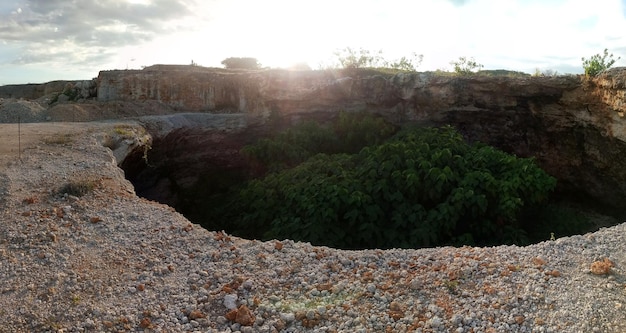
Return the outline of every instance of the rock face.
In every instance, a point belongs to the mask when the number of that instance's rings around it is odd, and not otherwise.
[[[172,199],[175,195],[163,194],[163,190],[191,186],[204,171],[222,167],[242,168],[237,152],[243,145],[269,130],[272,119],[280,119],[287,124],[310,118],[321,120],[333,118],[340,110],[374,112],[397,124],[418,123],[433,125],[451,124],[456,127],[470,140],[478,140],[523,157],[535,157],[542,168],[559,179],[559,190],[565,195],[574,196],[583,201],[593,201],[614,209],[618,215],[626,197],[626,135],[625,111],[626,69],[616,68],[591,79],[579,76],[539,77],[450,76],[425,73],[386,75],[362,71],[346,72],[317,71],[297,72],[274,70],[248,72],[189,68],[185,66],[154,66],[141,71],[119,71],[101,72],[98,81],[98,100],[103,102],[117,100],[133,101],[156,100],[176,109],[194,112],[240,114],[242,123],[232,128],[214,128],[186,127],[164,131],[152,130],[156,135],[152,156],[157,156],[160,172],[151,171],[153,190]]]
[[[251,143],[260,136],[259,129],[251,125],[243,115],[220,115],[194,113],[144,117],[140,120],[153,138],[150,151],[140,147],[121,161],[120,167],[125,170],[126,176],[134,185],[139,195],[180,209],[186,199],[179,197],[179,193],[195,187],[199,180],[211,173],[242,169],[245,163],[238,151],[245,145]]]
[[[63,81],[58,81],[53,81],[41,84],[6,85],[0,87],[0,98],[10,98],[34,100],[53,93],[59,93],[64,92],[71,93],[77,99],[84,99],[96,97],[96,84],[95,80]]]

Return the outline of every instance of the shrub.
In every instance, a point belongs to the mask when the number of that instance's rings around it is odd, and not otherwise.
[[[463,57],[459,57],[458,61],[451,61],[450,63],[454,68],[454,72],[460,75],[469,75],[473,73],[477,70],[479,70],[484,67],[483,65],[478,63],[472,58]]]
[[[558,71],[550,69],[541,70],[538,68],[536,68],[534,73],[533,74],[534,77],[555,77],[559,76],[559,75]]]
[[[398,71],[416,71],[422,62],[424,56],[414,52],[410,57],[403,56],[401,58],[390,61],[383,57],[382,50],[372,51],[361,48],[358,51],[349,47],[341,50],[336,50],[334,54],[337,63],[332,66],[346,69],[369,68],[386,68]]]
[[[613,54],[609,54],[607,49],[605,47],[603,55],[597,54],[592,56],[588,59],[582,58],[585,75],[590,76],[596,76],[601,72],[611,67],[615,62],[621,58],[613,59]]]
[[[385,67],[394,69],[402,71],[416,72],[418,67],[420,66],[423,60],[423,55],[415,53],[413,53],[412,58],[408,58],[404,56],[398,59],[385,63]]]
[[[295,166],[305,161],[316,153],[320,152],[329,153],[333,152],[337,144],[337,139],[330,128],[324,127],[313,121],[306,121],[294,127],[271,138],[260,139],[256,144],[245,146],[241,152],[253,169],[262,170],[277,171]]]
[[[382,50],[374,52],[364,49],[355,50],[349,47],[341,50],[336,50],[334,54],[341,68],[351,69],[371,67],[378,67],[383,61]]]
[[[262,170],[277,171],[293,167],[305,161],[318,153],[332,154],[337,153],[355,153],[365,146],[380,143],[393,135],[396,131],[395,127],[389,124],[379,117],[374,116],[368,113],[356,113],[340,112],[336,121],[328,126],[323,126],[313,121],[304,122],[271,138],[261,139],[258,143],[244,147],[242,153],[254,170]]]
[[[528,239],[519,218],[524,208],[542,204],[556,184],[556,180],[537,167],[532,159],[521,159],[481,144],[467,144],[452,127],[440,128],[429,128],[404,131],[385,143],[364,148],[357,154],[318,154],[295,168],[271,174],[262,179],[252,181],[240,191],[241,218],[237,220],[238,234],[250,237],[262,232],[265,238],[287,238],[342,248],[413,248],[446,244],[469,244],[524,243]]]
[[[233,231],[233,222],[241,219],[242,205],[247,206],[239,194],[240,190],[251,177],[264,176],[268,171],[277,172],[294,167],[319,153],[332,154],[344,152],[355,153],[367,145],[378,144],[395,134],[397,128],[380,118],[368,113],[356,112],[340,112],[335,120],[323,125],[313,121],[303,122],[285,131],[268,138],[262,139],[255,144],[244,147],[241,153],[248,163],[248,168],[235,170],[229,169],[217,169],[211,170],[200,176],[198,181],[193,187],[180,192],[180,210],[192,220],[199,221],[203,226],[212,230],[224,230]],[[260,231],[242,227],[243,233],[252,238],[262,237]],[[278,115],[274,114],[274,120],[277,124],[281,122]],[[205,202],[212,202],[208,206]]]

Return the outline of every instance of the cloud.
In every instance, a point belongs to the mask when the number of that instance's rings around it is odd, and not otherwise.
[[[150,41],[157,37],[182,28],[189,28],[185,23],[185,19],[193,15],[193,7],[195,3],[190,0],[154,0],[143,3],[129,2],[123,0],[77,1],[55,0],[28,0],[21,3],[9,12],[0,12],[0,41],[8,42],[17,45],[22,45],[22,52],[12,63],[28,63],[47,62],[66,58],[68,52],[75,50],[87,48],[87,53],[94,53],[100,49],[121,47]],[[63,51],[46,52],[47,50],[56,49],[60,44],[64,47]]]
[[[468,3],[471,0],[447,0],[455,6],[462,6]]]

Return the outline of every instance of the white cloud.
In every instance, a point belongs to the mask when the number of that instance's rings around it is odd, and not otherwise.
[[[334,50],[349,47],[383,51],[387,58],[398,58],[416,52],[424,55],[423,70],[432,70],[449,66],[449,62],[461,56],[473,57],[487,68],[502,68],[532,72],[536,67],[563,71],[582,70],[580,58],[601,52],[604,48],[626,57],[626,25],[624,4],[618,0],[604,0],[592,6],[587,0],[419,0],[300,0],[209,0],[101,0],[96,2],[84,0],[71,1],[59,0],[17,0],[13,3],[0,4],[0,75],[6,81],[5,67],[9,65],[24,68],[59,68],[58,79],[62,79],[70,68],[83,70],[89,78],[94,70],[145,66],[157,63],[197,63],[207,66],[220,66],[220,61],[229,56],[256,56],[264,65],[277,66],[304,61],[314,67],[331,57]],[[11,77],[12,81],[19,82],[25,78]]]

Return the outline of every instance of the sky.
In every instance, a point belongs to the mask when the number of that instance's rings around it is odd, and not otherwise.
[[[623,57],[613,66],[626,66],[626,0],[290,0],[1,0],[0,5],[0,85],[11,84],[40,83],[55,80],[87,80],[96,77],[101,70],[124,69],[138,69],[155,64],[194,64],[209,67],[222,67],[221,61],[230,57],[255,57],[264,67],[285,68],[297,63],[307,63],[313,70],[332,63],[335,51],[347,48],[380,51],[385,59],[393,60],[416,53],[425,56],[418,70],[452,70],[451,62],[462,56],[473,58],[487,69],[503,69],[534,73],[536,69],[575,74],[583,72],[581,58],[600,53],[606,48],[617,57]]]

